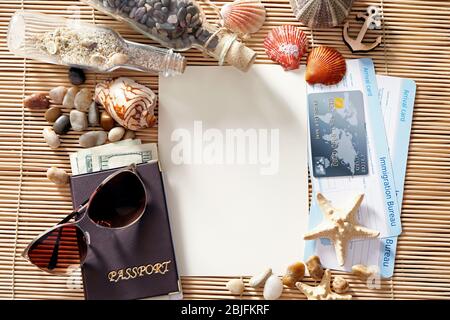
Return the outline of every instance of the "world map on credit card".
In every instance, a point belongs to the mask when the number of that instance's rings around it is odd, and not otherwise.
[[[313,175],[317,177],[352,176],[368,174],[367,136],[364,109],[364,103],[362,91],[347,91],[345,92],[335,92],[313,93],[308,95],[308,101],[310,128],[311,151]]]

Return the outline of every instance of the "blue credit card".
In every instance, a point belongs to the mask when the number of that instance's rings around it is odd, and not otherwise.
[[[348,176],[366,175],[368,172],[367,135],[364,108],[363,92],[359,91],[345,91],[343,92],[334,92],[314,93],[308,94],[309,121],[311,145],[311,151],[313,174],[316,178],[325,177]]]

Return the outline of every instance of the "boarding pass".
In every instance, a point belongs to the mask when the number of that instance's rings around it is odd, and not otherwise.
[[[394,179],[380,102],[379,98],[384,99],[383,109],[391,121],[387,123],[388,137],[409,137],[408,120],[410,125],[410,112],[413,106],[414,93],[411,89],[409,99],[402,104],[401,94],[403,83],[410,85],[408,81],[397,78],[382,78],[380,82],[380,97],[374,93],[378,92],[372,61],[369,59],[347,60],[348,73],[341,84],[332,87],[316,86],[309,87],[310,133],[317,135],[318,126],[323,132],[318,134],[332,146],[332,154],[321,145],[316,147],[315,155],[312,151],[313,135],[310,140],[310,168],[314,195],[319,190],[336,204],[340,204],[352,194],[365,193],[365,198],[359,213],[359,222],[366,227],[380,231],[380,239],[360,241],[352,241],[347,255],[346,264],[342,267],[338,266],[333,247],[327,238],[316,241],[307,241],[305,256],[315,253],[320,255],[325,267],[349,270],[354,263],[368,263],[380,265],[380,257],[390,249],[390,253],[395,252],[395,237],[401,232],[399,207],[397,199]],[[319,153],[330,161],[324,165],[333,166],[334,156],[340,160],[334,173],[330,170],[321,177],[314,174],[314,166],[318,164],[313,159]],[[323,216],[313,198],[311,207],[309,229],[313,228],[322,221]],[[398,178],[404,177],[404,167],[401,163],[406,163],[406,152],[403,152],[404,161],[396,160],[394,168],[400,172],[403,167],[403,173]],[[389,276],[395,254],[391,254],[384,269],[384,276]],[[407,147],[408,143],[390,140],[391,145],[400,144]],[[328,100],[329,109],[334,115],[327,115],[325,105]],[[397,111],[403,115],[398,117],[391,116]],[[314,121],[326,122],[317,126]],[[411,104],[410,109],[405,109],[405,104]],[[361,169],[361,163],[368,167]],[[401,121],[402,125],[394,126]],[[311,104],[315,104],[315,108],[311,108]],[[397,157],[403,154],[398,152]],[[327,128],[327,120],[330,124]]]

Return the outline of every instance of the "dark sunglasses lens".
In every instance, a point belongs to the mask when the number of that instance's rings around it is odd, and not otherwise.
[[[61,225],[61,226],[48,232],[37,240],[30,248],[28,252],[28,257],[31,262],[40,268],[47,271],[59,274],[64,274],[68,273],[73,269],[78,268],[81,262],[83,262],[87,252],[87,242],[81,230],[76,225]]]
[[[115,176],[101,187],[93,197],[89,205],[88,212],[89,217],[96,223],[105,227],[116,228],[127,226],[137,220],[141,216],[146,205],[146,196],[144,187],[137,175],[129,171],[123,171]]]

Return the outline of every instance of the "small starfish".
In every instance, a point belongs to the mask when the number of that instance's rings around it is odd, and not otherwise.
[[[330,283],[331,277],[331,273],[329,269],[325,270],[325,271],[321,281],[319,285],[315,287],[307,285],[303,283],[299,282],[296,283],[296,287],[303,293],[305,294],[308,300],[351,300],[353,296],[349,295],[342,295],[331,291]]]
[[[337,258],[339,265],[343,266],[345,262],[346,252],[347,252],[348,242],[355,238],[371,238],[378,237],[379,231],[372,230],[359,225],[356,216],[365,194],[358,195],[350,209],[346,211],[333,207],[330,201],[324,197],[321,193],[317,193],[317,202],[321,210],[325,217],[325,220],[317,227],[304,235],[304,240],[311,240],[319,238],[328,238],[333,242]]]

